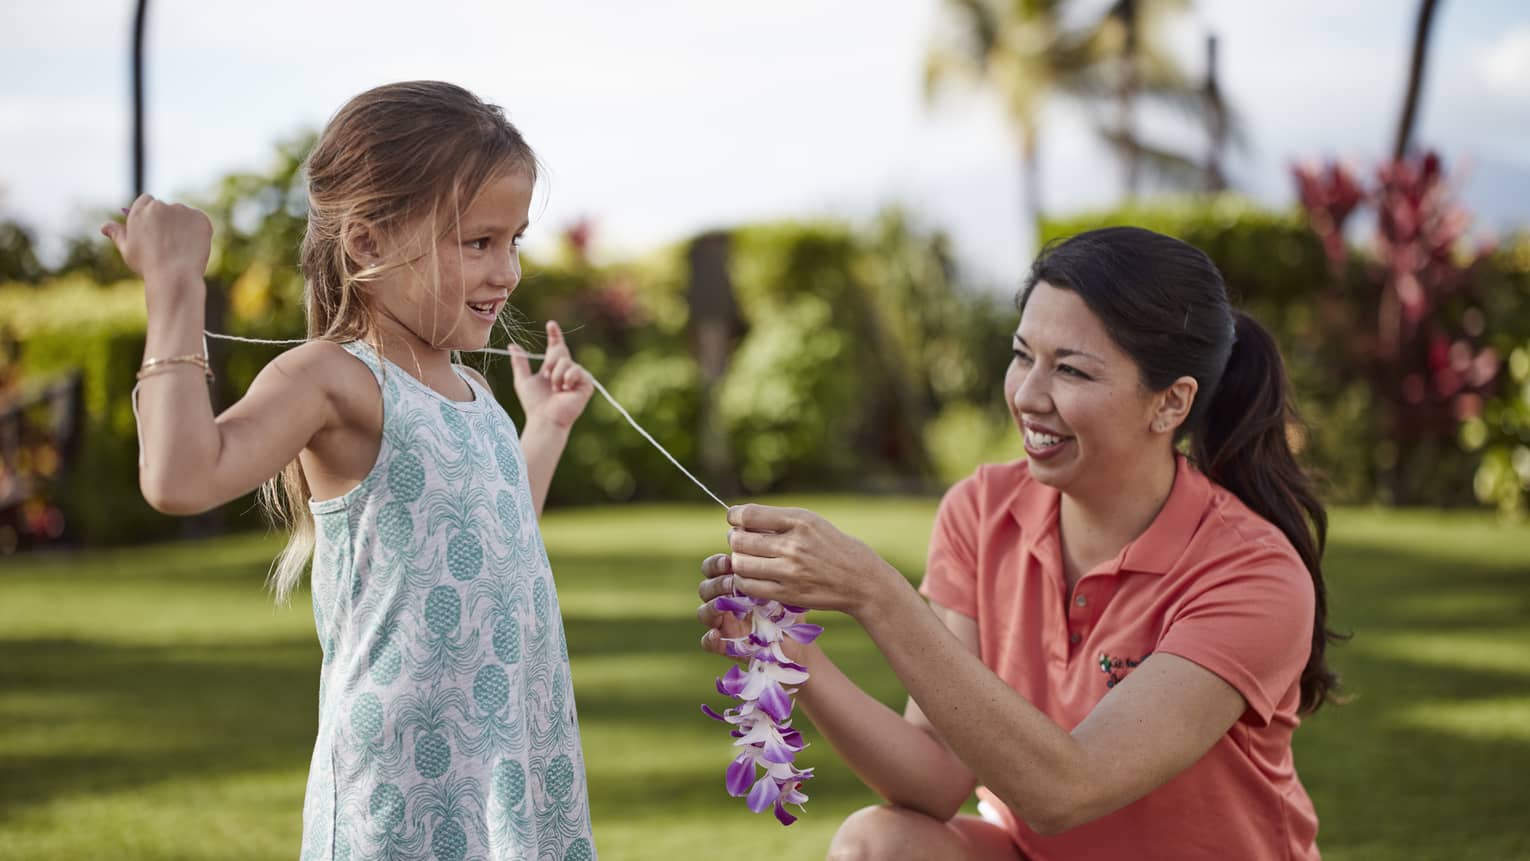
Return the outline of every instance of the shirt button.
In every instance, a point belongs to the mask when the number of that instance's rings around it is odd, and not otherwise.
[[[1075,601],[1076,606],[1081,607],[1086,607],[1088,602],[1087,601],[1087,597],[1083,595],[1079,595]]]
[[[1074,632],[1070,634],[1069,640],[1070,644],[1076,645],[1080,642],[1082,638],[1081,634],[1077,632]]]

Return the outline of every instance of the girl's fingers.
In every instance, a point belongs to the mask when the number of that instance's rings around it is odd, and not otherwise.
[[[560,325],[554,320],[549,320],[546,325],[549,352],[555,346],[564,346],[564,338]]]
[[[518,344],[510,344],[509,349],[514,381],[519,382],[531,376],[529,360],[524,350]]]

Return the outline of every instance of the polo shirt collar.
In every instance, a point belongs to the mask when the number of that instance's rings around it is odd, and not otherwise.
[[[1117,570],[1165,575],[1183,554],[1200,525],[1211,494],[1211,482],[1183,456],[1176,452],[1176,475],[1169,497],[1146,531],[1125,546],[1117,559]],[[1021,527],[1024,552],[1032,552],[1042,538],[1056,536],[1061,493],[1056,488],[1034,481],[1018,482],[1009,505],[1009,510]]]

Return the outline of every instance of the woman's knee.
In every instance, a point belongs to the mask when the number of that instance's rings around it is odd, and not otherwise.
[[[910,809],[886,804],[860,809],[843,822],[831,842],[827,857],[831,861],[896,861],[900,859],[928,859],[933,857],[930,852],[937,849],[946,832],[945,823]]]

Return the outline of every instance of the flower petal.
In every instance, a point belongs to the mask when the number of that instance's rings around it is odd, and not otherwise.
[[[805,623],[798,623],[783,628],[785,635],[798,642],[805,644],[811,643],[821,635],[824,629],[821,625]]]
[[[766,685],[758,700],[759,708],[777,722],[783,721],[790,717],[793,706],[791,698],[787,696],[781,685],[773,681]]]
[[[741,797],[749,792],[751,784],[755,778],[754,754],[746,751],[733,761],[726,770],[725,783],[728,793],[735,797]]]
[[[717,686],[718,690],[725,695],[736,696],[744,690],[746,682],[745,674],[735,665],[728,669],[724,676],[718,679]]]
[[[755,782],[753,789],[749,792],[746,802],[750,810],[755,813],[760,813],[769,808],[775,803],[780,794],[780,787],[774,779],[767,776]]]
[[[708,704],[701,704],[701,711],[708,716],[715,720],[723,722],[730,722],[728,719],[714,710]]]
[[[779,801],[775,804],[774,811],[775,818],[784,826],[791,826],[797,819],[797,817],[788,812]]]

